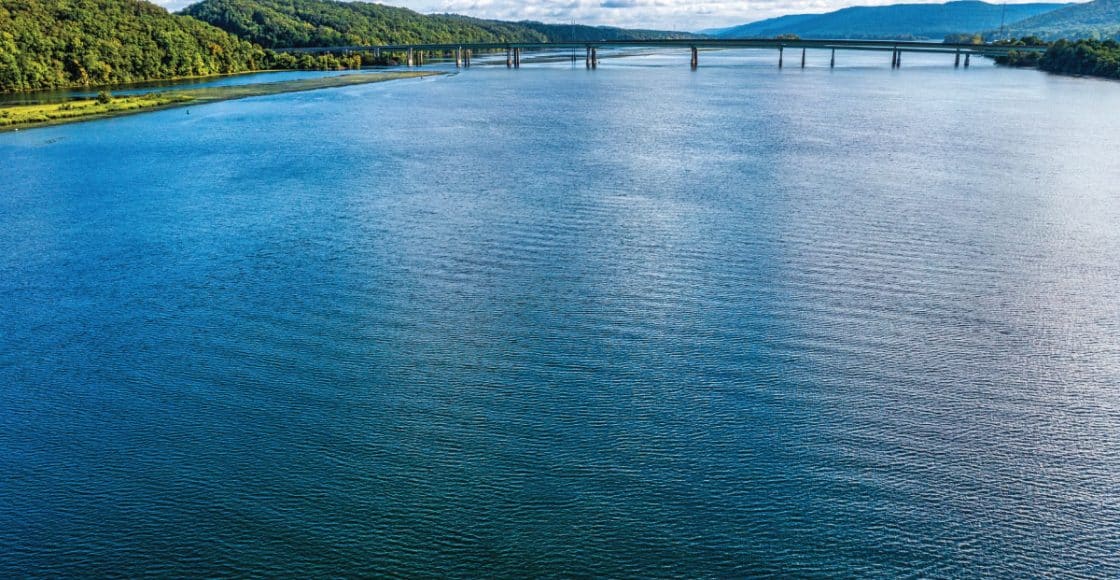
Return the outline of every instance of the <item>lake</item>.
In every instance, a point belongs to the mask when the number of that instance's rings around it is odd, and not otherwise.
[[[841,54],[830,72],[827,52],[811,53],[804,71],[770,52],[704,52],[694,73],[685,51],[605,60],[596,72],[567,62],[475,67],[456,75],[257,98],[0,135],[0,576],[121,575],[659,576],[1119,576],[1120,567],[1120,114],[1120,84],[976,65],[954,70],[951,56],[905,56],[902,70],[889,69],[890,54]]]

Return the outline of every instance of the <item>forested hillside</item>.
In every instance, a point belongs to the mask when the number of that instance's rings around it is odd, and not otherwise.
[[[1016,35],[1034,35],[1045,39],[1054,40],[1062,38],[1071,39],[1083,38],[1094,39],[1120,38],[1120,0],[1096,0],[1083,4],[1076,4],[1063,9],[1047,13],[1014,23],[1009,29]]]
[[[566,40],[608,40],[638,38],[690,37],[684,33],[566,25],[552,25],[533,22],[505,22],[472,18],[456,15],[424,15],[407,9],[363,2],[344,2],[329,0],[204,0],[185,9],[183,13],[214,25],[233,34],[266,47],[338,46],[364,44],[440,43],[449,42],[501,42],[512,41],[535,42]]]
[[[182,13],[218,27],[230,33],[266,47],[292,47],[431,42],[482,42],[504,40],[543,40],[543,35],[524,36],[528,31],[515,27],[498,25],[482,28],[465,18],[426,16],[407,9],[360,2],[348,3],[317,0],[207,0],[187,7]]]
[[[1018,67],[1036,67],[1042,70],[1060,74],[1093,76],[1120,79],[1120,43],[1113,40],[1100,41],[1091,39],[1074,41],[1061,40],[1049,44],[1046,53],[1012,51],[1006,56],[996,58],[996,63]],[[1029,37],[1019,40],[1002,42],[1013,46],[1023,44],[1032,45],[1047,45],[1044,41],[1036,37]]]
[[[353,56],[275,54],[263,47],[316,46],[384,43],[594,40],[688,36],[683,34],[599,27],[500,22],[453,15],[422,15],[406,9],[359,2],[348,3],[323,0],[208,0],[188,8],[185,14],[170,14],[163,8],[142,0],[0,0],[0,92],[118,84],[150,80],[232,73],[269,68],[338,68],[359,66],[363,59]]]
[[[971,0],[950,2],[943,4],[901,4],[882,6],[857,6],[819,15],[790,15],[718,31],[717,36],[728,38],[759,38],[772,37],[782,34],[795,34],[803,38],[838,38],[941,39],[950,34],[979,32],[998,28],[1002,22],[1009,23],[1062,8],[1068,4],[1035,3],[1000,5]]]
[[[210,25],[188,17],[169,14],[165,9],[141,0],[1,0],[0,5],[0,92],[129,82],[189,76],[239,72],[260,68],[267,57],[262,49]]]

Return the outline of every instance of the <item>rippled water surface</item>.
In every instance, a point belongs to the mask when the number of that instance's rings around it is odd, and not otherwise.
[[[250,99],[0,136],[0,575],[285,574],[740,576],[753,575],[1120,576],[1120,237],[1120,84],[980,66],[954,71],[949,57],[908,58],[900,72],[888,69],[889,55],[845,56],[831,73],[825,55],[810,55],[809,68],[777,70],[771,54],[702,53],[700,71],[688,71],[688,53],[607,60],[595,73],[562,62],[521,68],[477,66],[459,75]]]

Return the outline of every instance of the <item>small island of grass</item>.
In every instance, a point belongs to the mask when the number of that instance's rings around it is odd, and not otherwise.
[[[117,97],[113,97],[104,92],[96,98],[68,101],[64,102],[0,107],[0,132],[96,119],[184,106],[251,97],[347,86],[440,74],[432,72],[384,72],[354,74],[277,82],[232,86],[210,87],[178,91],[167,91]]]

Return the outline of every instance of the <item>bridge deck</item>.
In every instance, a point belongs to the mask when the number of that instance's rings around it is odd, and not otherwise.
[[[766,49],[793,48],[874,51],[888,51],[971,54],[989,56],[1002,56],[1012,51],[1027,52],[1044,52],[1046,47],[961,44],[919,41],[868,40],[704,39],[667,39],[663,40],[628,40],[606,41],[485,43],[438,43],[278,48],[273,50],[286,52],[307,53],[330,53],[382,51],[386,52],[423,51],[449,51],[459,49],[479,51],[516,49],[531,50],[603,48],[709,48],[749,48]]]

